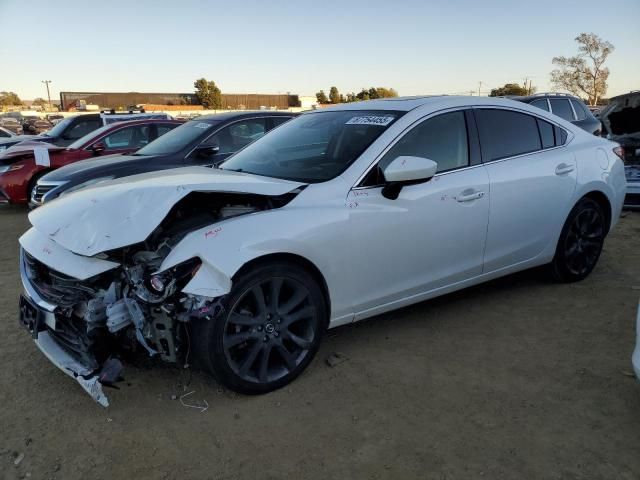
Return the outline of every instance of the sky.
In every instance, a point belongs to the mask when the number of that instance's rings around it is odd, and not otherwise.
[[[63,0],[0,0],[0,91],[13,91],[24,99],[47,96],[43,80],[50,80],[52,100],[60,91],[193,92],[193,81],[201,77],[214,80],[224,93],[293,93],[306,96],[334,85],[343,93],[371,87],[392,87],[402,95],[437,94],[463,94],[480,89],[483,93],[509,82],[521,83],[528,77],[539,91],[550,91],[549,78],[553,56],[573,55],[578,51],[574,39],[580,32],[594,32],[616,46],[606,65],[610,68],[608,97],[640,88],[640,0],[602,0],[517,2],[497,0],[315,1],[299,0],[241,1],[211,0]]]

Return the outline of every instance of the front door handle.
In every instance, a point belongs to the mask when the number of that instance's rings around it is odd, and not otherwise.
[[[462,192],[456,197],[457,201],[461,203],[468,202],[482,198],[484,196],[485,192],[481,191],[472,191],[466,190]]]
[[[561,163],[556,167],[555,174],[558,175],[562,175],[570,173],[574,170],[574,166],[569,164]]]

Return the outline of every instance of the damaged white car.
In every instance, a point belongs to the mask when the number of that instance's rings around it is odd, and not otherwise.
[[[279,127],[227,160],[220,169],[184,168],[104,182],[61,198],[29,214],[33,227],[21,237],[21,272],[25,292],[20,301],[20,318],[48,359],[80,383],[102,405],[109,404],[101,386],[116,382],[126,352],[138,352],[180,365],[197,360],[225,386],[243,393],[264,393],[289,383],[311,362],[326,328],[346,324],[523,269],[546,264],[557,281],[583,280],[595,266],[607,234],[618,219],[625,192],[624,170],[617,144],[596,137],[538,108],[504,99],[442,96],[359,102],[307,113]]]

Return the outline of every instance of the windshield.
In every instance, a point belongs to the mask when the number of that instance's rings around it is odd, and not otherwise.
[[[309,183],[328,181],[340,174],[366,150],[402,113],[390,111],[350,111],[320,112],[303,115],[284,124],[239,152],[222,165],[221,169],[239,171],[260,175]]]
[[[56,137],[61,135],[62,133],[72,121],[74,117],[68,117],[56,124],[52,129],[45,133],[40,134],[44,136]]]
[[[134,155],[164,155],[176,153],[186,147],[206,132],[210,132],[219,122],[190,121],[168,132],[139,150]]]
[[[112,125],[105,125],[95,130],[84,136],[72,143],[67,147],[70,149],[79,149],[86,143],[93,140],[102,134],[106,131],[112,128]],[[49,133],[54,130],[57,126],[56,125]]]

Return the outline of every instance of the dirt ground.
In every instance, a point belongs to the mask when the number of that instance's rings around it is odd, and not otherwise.
[[[640,383],[631,376],[630,358],[634,341],[634,322],[640,291],[640,213],[628,213],[608,239],[598,267],[586,281],[569,285],[552,284],[540,271],[525,272],[329,332],[319,354],[308,370],[288,388],[260,397],[246,397],[227,392],[201,372],[189,373],[168,367],[127,366],[121,390],[107,390],[112,404],[107,410],[94,403],[79,386],[46,360],[17,322],[17,300],[20,290],[17,237],[29,227],[25,209],[0,207],[0,477],[42,479],[330,479],[334,478],[393,479],[640,479]],[[206,411],[182,406],[180,396],[193,391],[183,402],[210,406]],[[329,367],[325,359],[338,351],[344,362]]]

